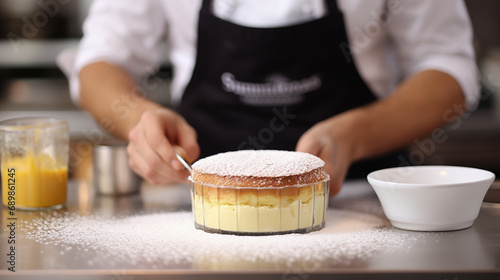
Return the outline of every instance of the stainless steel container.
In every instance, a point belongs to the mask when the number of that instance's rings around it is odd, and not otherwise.
[[[140,177],[134,173],[128,164],[128,155],[126,149],[126,142],[119,140],[107,140],[99,145],[95,145],[93,149],[93,181],[94,187],[98,193],[108,195],[122,195],[134,193],[138,191],[140,184]]]

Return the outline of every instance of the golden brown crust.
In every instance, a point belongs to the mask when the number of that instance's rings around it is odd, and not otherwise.
[[[196,195],[203,196],[206,202],[222,204],[243,204],[257,206],[269,206],[286,205],[298,199],[305,203],[312,199],[314,195],[324,195],[325,191],[325,180],[329,178],[322,167],[300,175],[281,177],[255,177],[233,176],[222,176],[210,174],[203,174],[199,172],[193,172],[191,179],[195,187]]]
[[[245,188],[280,187],[312,184],[323,181],[329,177],[324,171],[324,168],[322,167],[303,174],[283,177],[259,177],[237,176],[222,176],[214,174],[206,174],[193,170],[193,173],[191,177],[192,181],[194,182],[216,186],[239,187]]]
[[[328,190],[325,181],[329,178],[324,169],[324,161],[310,154],[296,152],[278,151],[238,151],[219,154],[201,160],[193,166],[193,172],[190,178],[194,186],[195,195],[203,197],[206,203],[215,205],[220,204],[242,204],[256,206],[278,206],[296,202],[306,203],[316,196],[324,195]]]

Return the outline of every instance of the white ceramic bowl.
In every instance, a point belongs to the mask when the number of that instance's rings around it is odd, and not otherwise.
[[[374,189],[382,205],[385,214],[393,226],[402,229],[421,231],[443,231],[456,230],[470,227],[478,216],[482,201],[488,188],[495,179],[495,175],[491,172],[475,168],[452,166],[418,166],[414,167],[401,167],[384,169],[372,172],[366,177]]]

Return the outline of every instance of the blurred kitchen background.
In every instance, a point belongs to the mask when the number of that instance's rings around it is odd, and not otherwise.
[[[100,144],[105,138],[111,138],[92,118],[89,114],[80,110],[72,101],[70,97],[67,79],[56,64],[56,57],[63,51],[76,48],[82,35],[82,24],[87,14],[93,0],[0,0],[0,120],[29,115],[61,117],[69,121],[71,136],[70,159],[70,177],[89,179],[92,175],[92,148],[94,144]],[[171,70],[165,59],[159,72],[150,77],[155,86],[148,88],[147,96],[167,106],[169,102],[169,83],[171,75]]]
[[[82,34],[81,27],[93,0],[0,0],[0,120],[27,115],[49,115],[67,119],[70,123],[72,140],[71,147],[71,177],[84,178],[91,176],[90,170],[92,145],[108,135],[94,122],[90,116],[77,108],[70,99],[68,85],[65,77],[56,64],[56,56],[64,50],[76,47]],[[477,61],[481,70],[482,98],[478,108],[472,115],[462,117],[461,123],[455,122],[446,128],[448,139],[442,143],[421,142],[413,147],[413,160],[419,163],[430,164],[447,164],[471,166],[492,170],[500,177],[500,31],[500,1],[488,0],[466,0],[474,27]],[[169,82],[171,75],[171,70],[165,59],[159,72],[152,76],[158,86],[153,91],[146,93],[149,97],[167,106],[169,105]]]

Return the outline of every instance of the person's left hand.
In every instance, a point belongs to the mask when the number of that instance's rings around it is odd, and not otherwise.
[[[343,137],[340,129],[344,124],[341,118],[333,117],[315,125],[303,134],[299,140],[296,147],[296,151],[305,152],[318,156],[325,161],[325,170],[330,176],[330,197],[332,197],[339,192],[344,181],[348,170],[352,162],[351,149],[349,141]]]

